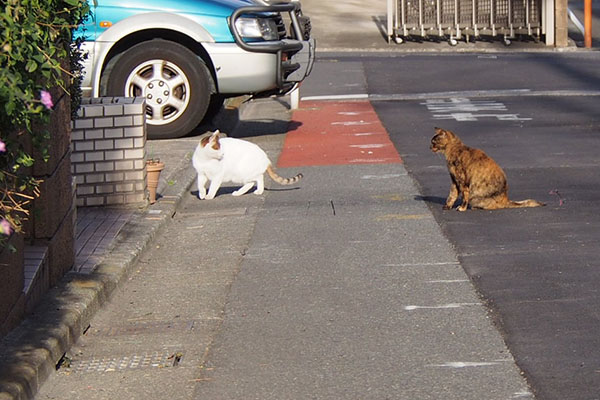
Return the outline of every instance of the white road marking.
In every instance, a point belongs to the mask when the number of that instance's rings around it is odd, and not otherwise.
[[[532,120],[532,118],[522,118],[517,114],[503,113],[508,111],[507,107],[501,102],[484,100],[474,100],[464,97],[454,97],[449,99],[430,99],[423,103],[432,114],[433,119],[442,120],[446,120],[453,119],[460,122],[477,121],[483,118],[495,118],[500,121],[525,121]],[[496,113],[489,113],[490,111]]]
[[[477,367],[482,367],[500,365],[503,363],[499,362],[462,362],[448,362],[440,364],[430,364],[429,367],[438,367],[455,368],[460,369],[458,368]]]
[[[360,179],[367,180],[375,180],[388,179],[397,178],[403,176],[407,176],[407,174],[385,174],[383,175],[365,175],[360,178]]]
[[[354,159],[347,161],[350,163],[383,163],[389,160],[387,159],[378,159],[374,158],[372,159]]]
[[[412,305],[406,306],[403,308],[407,311],[411,311],[419,309],[452,309],[461,308],[467,306],[474,306],[481,305],[481,303],[451,303],[447,304],[432,306],[424,306]]]
[[[302,97],[301,101],[320,101],[343,100],[351,101],[356,100],[385,101],[405,101],[416,100],[439,99],[446,99],[456,97],[481,98],[509,97],[522,96],[537,97],[550,96],[554,97],[575,96],[579,97],[584,96],[600,96],[600,91],[596,90],[540,90],[536,91],[529,89],[507,89],[505,90],[483,90],[461,91],[433,92],[428,93],[384,94],[357,94],[335,95],[328,95],[310,96]]]
[[[311,101],[318,100],[322,101],[333,100],[361,100],[370,98],[368,94],[349,94],[345,95],[335,95],[309,96],[300,98],[303,101]]]
[[[482,118],[495,118],[500,121],[528,121],[533,119],[531,118],[522,118],[517,115],[519,114],[485,114],[463,113],[452,113],[448,114],[434,114],[432,118],[439,120],[448,120],[453,119],[460,122],[467,122],[478,121]]]
[[[525,391],[521,391],[523,392],[517,392],[515,393],[510,397],[514,399],[527,398],[533,399],[533,397],[532,393]]]
[[[432,263],[412,263],[390,264],[385,264],[381,266],[383,267],[411,267],[432,266],[436,266],[457,265],[461,265],[457,262],[436,262]]]
[[[373,132],[367,132],[363,133],[353,133],[349,135],[356,136],[367,136],[380,135],[383,133]]]
[[[367,149],[382,148],[388,146],[385,144],[366,144],[362,145],[349,145],[349,147],[365,149]]]
[[[428,100],[420,105],[424,105],[432,112],[468,112],[491,111],[507,111],[506,107],[503,103],[492,101],[471,100],[467,98],[451,98],[447,100],[441,99],[434,99]]]
[[[374,123],[373,122],[363,121],[344,121],[342,122],[332,122],[331,125],[354,126],[370,125]]]

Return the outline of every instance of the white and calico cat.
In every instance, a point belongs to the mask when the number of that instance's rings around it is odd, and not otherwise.
[[[197,172],[198,195],[200,199],[213,199],[223,182],[231,182],[244,185],[232,193],[233,196],[240,196],[246,193],[256,184],[255,194],[261,195],[264,190],[264,175],[266,171],[274,181],[283,185],[293,184],[302,178],[302,173],[290,178],[284,178],[276,174],[267,155],[260,147],[253,143],[239,139],[225,137],[220,139],[218,130],[211,135],[202,138],[195,151],[192,158],[193,166]],[[208,195],[206,189],[206,184],[210,180]]]

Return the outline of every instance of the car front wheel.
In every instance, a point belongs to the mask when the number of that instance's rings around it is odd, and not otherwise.
[[[120,55],[113,66],[107,81],[107,94],[113,96],[142,97],[146,98],[146,111],[147,137],[152,139],[181,137],[193,130],[202,120],[207,110],[211,96],[208,72],[201,59],[187,48],[177,43],[158,39],[135,45]]]

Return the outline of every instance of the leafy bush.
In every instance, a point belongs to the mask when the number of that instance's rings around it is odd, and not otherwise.
[[[23,220],[28,214],[27,206],[38,194],[38,182],[30,175],[33,162],[47,161],[48,153],[44,147],[48,145],[49,136],[46,130],[38,127],[45,126],[56,103],[66,96],[72,96],[72,110],[78,109],[80,96],[80,79],[82,55],[79,51],[79,43],[72,41],[72,31],[89,15],[89,7],[86,0],[0,0],[0,213],[0,247],[5,243],[7,236],[14,230],[20,232]],[[44,160],[34,160],[24,144],[30,141]],[[50,91],[58,94],[53,100]]]

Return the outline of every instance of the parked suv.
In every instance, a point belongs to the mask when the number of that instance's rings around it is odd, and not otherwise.
[[[286,94],[310,73],[314,59],[315,43],[310,37],[310,19],[302,15],[300,1],[294,1],[269,5],[264,2],[248,0],[94,0],[92,22],[83,27],[85,38],[82,47],[88,54],[84,67],[83,93],[88,96],[109,96],[146,97],[148,138],[171,138],[183,136],[195,128],[207,114],[219,109],[226,97],[245,94],[258,95]]]

